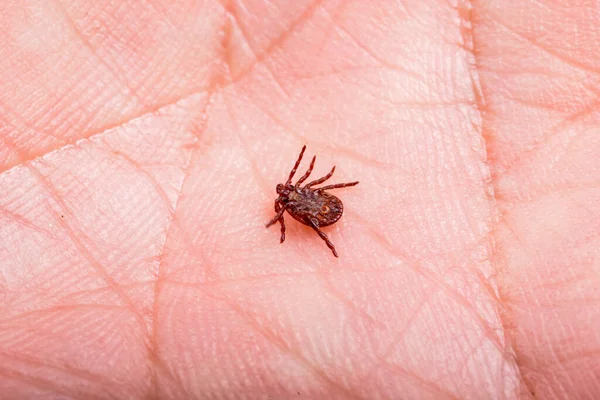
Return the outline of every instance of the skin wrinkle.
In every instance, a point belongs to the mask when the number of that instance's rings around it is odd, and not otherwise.
[[[0,375],[12,380],[21,382],[28,386],[47,392],[64,396],[66,398],[72,398],[73,394],[72,391],[53,381],[37,377],[32,376],[28,374],[22,373],[3,365],[0,365]]]
[[[32,310],[20,313],[0,320],[0,324],[4,325],[8,323],[18,322],[22,319],[27,319],[33,317],[38,317],[52,314],[63,311],[86,310],[94,310],[94,309],[107,311],[122,310],[126,310],[125,306],[117,305],[108,305],[91,303],[89,304],[83,304],[66,305],[56,305],[49,308]]]
[[[390,100],[384,96],[378,95],[377,91],[369,92],[365,90],[363,94],[368,95],[382,103],[384,103],[389,106],[389,109],[384,111],[394,112],[399,108],[406,110],[410,108],[423,111],[440,109],[444,112],[446,108],[455,108],[459,111],[461,111],[465,108],[472,109],[476,108],[475,101],[458,99],[453,101],[439,101],[435,102],[423,101],[396,101]],[[410,122],[410,120],[406,119],[402,122]],[[385,67],[380,67],[381,72]]]
[[[486,277],[482,275],[481,271],[476,271],[475,274],[477,277],[478,281],[483,288],[485,288],[487,293],[496,305],[500,304],[500,300],[497,286],[492,286],[490,283],[491,280],[497,278],[493,273],[491,277]]]
[[[535,196],[525,198],[523,197],[514,197],[510,200],[504,200],[506,203],[514,205],[510,207],[503,206],[504,213],[508,215],[512,213],[521,206],[528,205],[541,201],[548,197],[564,195],[566,197],[567,195],[576,194],[580,191],[585,191],[593,189],[598,189],[599,185],[582,185],[580,186],[576,186],[554,187],[552,190],[544,191],[537,193],[534,191]],[[582,204],[578,203],[578,206],[584,209],[590,213],[596,218],[592,210]]]
[[[404,337],[404,336],[418,316],[419,316],[424,309],[425,305],[429,303],[434,294],[437,293],[437,289],[432,286],[417,302],[413,310],[407,319],[404,325],[395,335],[396,336],[382,353],[383,354],[377,356],[380,360],[381,364],[373,366],[370,372],[367,373],[363,380],[365,381],[383,365],[388,364],[398,368],[397,364],[392,364],[386,361],[395,347]],[[424,379],[416,374],[410,374],[413,380],[421,381]]]
[[[184,95],[177,99],[172,101],[169,101],[152,109],[142,112],[137,115],[108,126],[98,131],[92,131],[82,136],[66,142],[59,147],[51,149],[45,152],[30,158],[23,157],[13,144],[12,148],[15,153],[20,156],[19,161],[22,163],[10,167],[3,171],[0,171],[0,177],[21,166],[29,164],[41,159],[50,153],[54,153],[60,150],[86,140],[90,140],[95,137],[98,137],[104,134],[108,134],[118,128],[133,124],[137,121],[151,115],[155,115],[164,109],[177,104],[195,96],[208,92],[208,89],[201,89]],[[6,137],[0,137],[6,143]]]
[[[236,7],[232,6],[227,9],[228,14],[233,23],[239,30],[241,34],[243,39],[252,53],[255,60],[258,60],[259,56],[258,52],[254,48],[251,41],[249,39],[249,35],[243,27],[243,24],[240,23],[238,17]],[[277,77],[273,70],[269,65],[269,61],[268,57],[264,57],[262,64],[266,69],[269,73],[279,89],[283,93],[286,98],[290,98],[291,96],[289,92],[285,88],[282,83]],[[230,76],[230,83],[232,83],[233,79],[231,76],[231,67],[229,62],[226,67],[227,68],[227,72]],[[230,30],[228,30],[228,40],[230,37]],[[247,13],[247,9],[241,5],[244,9]]]
[[[110,154],[132,166],[136,172],[145,178],[147,182],[151,184],[156,192],[160,197],[165,206],[168,210],[172,217],[174,214],[174,209],[170,202],[167,194],[156,179],[148,172],[142,168],[142,166],[126,154],[111,147],[107,142],[102,143],[110,149]],[[181,187],[177,192],[178,199],[181,194]],[[185,173],[184,178],[185,180]]]
[[[196,252],[195,249],[196,248],[191,242],[187,235],[183,235],[179,238],[185,246],[185,250],[186,250],[195,257],[201,258],[202,266],[204,267],[205,279],[208,282],[218,282],[218,277],[212,265],[206,258],[202,252]],[[179,272],[187,269],[197,267],[197,264],[189,265],[191,264],[186,264],[176,268],[170,268],[170,274],[175,275]],[[173,218],[172,223],[176,227],[180,228],[182,232],[186,232],[185,231],[177,218]],[[164,249],[163,252],[164,255]]]
[[[233,83],[240,81],[243,77],[248,75],[258,64],[265,64],[264,61],[277,49],[282,47],[292,35],[295,32],[309,22],[315,13],[321,6],[324,0],[316,0],[307,6],[305,11],[284,30],[280,35],[267,45],[265,50],[261,53],[255,54],[256,60],[241,72],[239,76],[235,77]],[[233,2],[237,4],[237,0],[228,0],[223,6],[225,11],[229,14],[235,17],[237,14],[231,12],[231,9],[235,9],[235,5],[230,4]]]
[[[571,78],[570,74],[564,73],[559,72],[561,71],[552,72],[548,72],[548,70],[542,70],[530,65],[526,66],[519,66],[514,68],[511,68],[515,66],[509,65],[496,66],[484,65],[479,65],[478,68],[479,71],[492,73],[496,75],[502,76],[521,75],[531,75],[540,76],[553,79],[558,78]],[[498,88],[496,93],[504,94]]]
[[[19,225],[44,235],[48,237],[52,236],[50,232],[44,228],[40,227],[35,224],[30,220],[16,213],[11,211],[4,207],[0,205],[0,220],[4,217],[9,220],[15,222]]]
[[[560,367],[564,367],[571,362],[579,361],[581,359],[593,358],[597,359],[600,354],[600,349],[596,348],[597,349],[591,349],[587,351],[562,357],[558,357],[554,360],[543,363],[538,364],[538,368],[542,369],[546,369],[549,373],[556,369],[554,368]],[[593,364],[593,362],[590,363]]]
[[[550,358],[556,360],[560,359],[559,358],[558,354],[554,346],[550,346],[549,350],[550,352]],[[541,327],[542,332],[545,337],[550,337],[549,333],[545,324],[542,324],[542,329]],[[565,373],[565,377],[566,376],[571,387],[573,387],[573,383],[572,378],[569,373]],[[540,366],[540,359],[536,359],[534,363],[536,368]],[[562,333],[564,334],[564,326],[560,326],[560,328],[563,332]],[[564,364],[560,364],[560,369],[564,369]],[[556,310],[552,310],[553,313],[556,314]]]
[[[176,32],[183,33],[185,34],[186,30],[179,30],[171,20],[168,15],[163,9],[158,7],[152,0],[143,0],[146,5],[156,13],[156,15],[166,22],[167,26],[171,29]],[[184,36],[187,38],[187,35]]]
[[[6,327],[13,330],[12,336],[5,335],[4,340],[10,343],[11,346],[18,346],[21,348],[33,344],[38,344],[30,339],[34,338],[38,338],[38,343],[40,338],[49,339],[68,340],[69,335],[73,334],[73,330],[64,329],[60,332],[52,331],[38,327],[32,329],[29,325],[7,324]],[[78,327],[82,330],[89,330],[97,328],[97,324],[94,324],[94,321],[87,321],[85,325]],[[61,320],[56,320],[55,323],[59,323],[64,322]],[[13,337],[17,335],[17,339]],[[68,330],[68,333],[63,331]]]
[[[318,45],[315,45],[315,54],[322,54],[326,53],[325,47],[331,40],[332,35],[335,29],[335,24],[330,24],[326,26],[323,32],[322,37]],[[345,7],[349,2],[340,4],[337,8],[337,10],[341,10],[345,8]],[[326,13],[328,11],[323,3],[322,8]]]
[[[548,197],[564,195],[565,197],[570,195],[579,194],[578,192],[600,189],[600,182],[596,183],[579,185],[550,185],[549,190],[541,191],[535,190],[528,196],[523,195],[511,196],[511,199],[503,199],[504,202],[513,206],[502,206],[506,213],[510,213],[523,205],[527,205],[541,201]]]
[[[263,283],[271,279],[316,277],[324,272],[319,269],[315,270],[302,272],[294,272],[272,273],[248,277],[244,277],[227,279],[222,279],[218,281],[209,281],[190,284],[195,288],[212,288],[234,286],[243,283]],[[398,268],[355,268],[353,269],[345,269],[343,270],[353,273],[365,273],[367,272],[371,274],[388,272],[395,273],[399,272]],[[171,283],[175,285],[184,286],[185,283],[176,279],[167,276],[163,278],[163,283]]]
[[[423,263],[427,261],[433,261],[439,258],[443,259],[443,258],[454,255],[458,258],[469,254],[473,251],[483,246],[489,242],[491,232],[487,232],[480,237],[468,242],[462,246],[457,249],[453,249],[446,251],[433,252],[428,254],[427,256],[421,257],[415,259],[416,262]],[[471,272],[480,271],[476,269]]]
[[[353,393],[341,383],[336,381],[328,376],[326,372],[315,365],[309,360],[293,349],[288,344],[284,339],[275,332],[263,327],[239,305],[235,303],[226,296],[220,296],[211,291],[202,291],[202,294],[215,300],[228,305],[229,309],[239,316],[250,328],[276,347],[283,353],[288,354],[300,364],[313,373],[314,375],[332,388],[342,393],[349,399],[364,400]],[[171,284],[188,288],[195,290],[201,290],[197,285],[180,282],[170,281]]]
[[[239,132],[240,124],[234,113],[228,100],[227,99],[227,94],[224,92],[222,97],[226,107],[228,114],[237,128],[233,130],[233,131],[241,143],[241,147],[250,165],[255,180],[262,189],[258,193],[264,194],[263,198],[268,198],[273,197],[265,194],[271,192],[272,192],[272,187],[267,180],[261,173],[255,161],[252,160],[256,159],[249,153],[248,148],[250,147]],[[235,90],[235,86],[232,86],[232,90]]]
[[[186,246],[186,250],[188,250],[193,256],[198,258],[201,260],[204,274],[207,281],[218,281],[220,278],[214,264],[207,259],[204,253],[196,250],[196,246],[194,246],[186,235],[182,235],[181,239]],[[179,269],[171,268],[171,273],[176,273],[184,268]],[[205,231],[201,233],[205,236]],[[196,267],[197,265],[195,264],[191,267]],[[178,220],[176,224],[179,224]],[[182,231],[185,232],[185,230]]]
[[[560,146],[554,146],[555,154],[549,161],[547,165],[547,169],[551,170],[562,160],[564,156],[568,154],[573,145],[576,141],[576,139],[581,139],[581,136],[589,134],[585,131],[581,132],[576,130],[572,130],[565,129],[566,134],[562,134],[566,136],[563,141],[561,141]],[[548,139],[549,140],[546,146],[550,146],[550,141],[554,136]],[[540,147],[540,151],[544,148]]]
[[[515,97],[510,97],[508,94],[501,91],[497,91],[497,94],[503,95],[505,99],[509,100],[523,106],[547,111],[556,112],[565,111],[563,110],[557,110],[556,107],[546,104],[540,104],[533,101],[528,100]],[[548,76],[549,79],[554,79],[555,77]]]
[[[555,309],[559,310],[562,308],[566,309],[564,311],[575,309],[579,307],[588,306],[592,306],[597,305],[600,298],[591,298],[587,300],[576,299],[574,300],[561,300],[560,304],[556,305],[552,300],[548,299],[545,301],[536,300],[534,304],[527,305],[527,310],[536,311],[541,311],[551,309]],[[505,302],[510,305],[511,305],[511,309],[518,309],[521,304],[517,301],[509,300]],[[521,307],[522,311],[526,308]]]
[[[389,105],[391,109],[400,107],[405,108],[414,108],[420,110],[434,110],[440,108],[455,108],[460,110],[461,108],[466,107],[470,109],[477,107],[474,101],[466,100],[460,100],[444,102],[445,101],[437,102],[423,102],[391,101],[382,97],[378,97],[377,99]]]
[[[58,299],[57,303],[62,304],[74,303],[77,302],[79,297],[86,299],[91,296],[97,295],[101,295],[107,292],[114,293],[110,286],[98,287],[100,288],[82,290],[78,291],[72,292]],[[157,282],[154,280],[148,280],[144,281],[140,281],[135,283],[129,284],[120,285],[122,289],[127,290],[137,289],[138,288],[155,284]]]
[[[56,371],[64,373],[70,376],[73,376],[86,381],[89,383],[100,383],[99,387],[104,388],[106,387],[123,386],[114,380],[100,374],[96,374],[87,370],[83,369],[74,368],[67,365],[63,365],[52,362],[46,362],[36,357],[26,355],[22,353],[16,354],[2,350],[0,352],[0,356],[5,356],[14,361],[17,360],[32,366],[50,368]],[[17,330],[29,332],[33,334],[39,334],[41,330],[40,327],[32,328],[28,325],[13,325],[15,326],[7,325]],[[51,334],[54,336],[59,336],[59,334],[64,332],[47,331],[46,334]],[[29,339],[20,335],[18,337],[24,341]],[[30,378],[34,379],[38,378],[31,375],[26,375]],[[91,329],[89,326],[85,326],[81,329]],[[13,341],[12,346],[19,343]]]
[[[159,79],[165,76],[169,76],[171,73],[171,69],[181,67],[181,59],[176,62],[170,63],[169,67],[163,67],[163,69],[153,77],[151,75],[144,83],[144,87],[152,87],[160,89],[162,92],[168,85],[168,81]],[[181,35],[183,40],[197,40],[197,38],[186,34],[188,30],[177,30],[174,26],[173,28],[176,33]],[[198,88],[190,93],[178,96],[181,100],[182,98],[186,99],[191,97],[195,94],[197,94]],[[215,74],[211,76],[204,80],[213,83]],[[210,63],[203,66],[205,68],[212,65]],[[206,87],[201,87],[199,90],[206,90]],[[167,26],[171,27],[171,25],[167,22]],[[171,101],[167,102],[172,104],[175,102]],[[204,11],[204,6],[200,11]],[[203,5],[208,4],[205,1]],[[182,53],[180,50],[178,54]],[[198,13],[202,15],[202,12]],[[151,1],[153,0],[146,0]]]
[[[0,105],[1,108],[0,117],[2,117],[3,121],[6,125],[15,125],[20,124],[23,128],[28,129],[33,131],[41,136],[45,136],[50,137],[54,139],[64,146],[67,142],[65,140],[46,130],[41,130],[37,127],[33,125],[24,118],[14,111],[11,107],[4,103],[5,104]],[[16,149],[12,148],[18,156],[19,154]],[[9,116],[13,119],[9,122],[7,116]]]
[[[100,62],[113,77],[125,87],[137,104],[147,108],[147,105],[137,93],[133,87],[127,82],[122,71],[116,66],[109,65],[103,58],[99,56],[96,50],[78,29],[75,23],[62,4],[60,0],[54,0],[57,6],[64,17],[69,27],[85,48],[88,49],[94,58]]]
[[[207,88],[202,88],[198,90],[193,90],[175,99],[166,102],[148,110],[143,111],[136,115],[97,131],[92,131],[65,144],[57,148],[51,149],[39,155],[34,155],[29,160],[21,156],[21,163],[31,162],[43,158],[45,155],[59,150],[82,140],[90,139],[93,136],[97,136],[124,125],[132,123],[148,115],[156,114],[163,109],[188,99],[196,95],[208,92],[216,93],[227,88],[227,85],[219,86],[218,84],[211,88],[212,84]],[[253,71],[255,67],[261,63],[263,58],[267,56],[280,46],[284,44],[287,39],[295,30],[300,28],[304,24],[303,19],[311,16],[313,12],[309,11],[319,5],[320,1],[316,0],[300,18],[299,21],[292,23],[288,30],[273,41],[259,59],[236,78],[231,84],[235,84]],[[0,177],[11,170],[23,164],[18,164],[8,168],[4,171],[0,171]]]
[[[579,70],[587,71],[595,75],[600,75],[600,71],[571,59],[555,51],[532,38],[520,32],[515,28],[511,27],[506,23],[496,14],[488,9],[485,11],[488,17],[509,32],[521,39],[532,45],[532,46],[541,50],[555,59]]]
[[[299,83],[305,81],[311,81],[320,78],[339,77],[351,73],[357,73],[374,70],[374,71],[383,70],[388,70],[382,66],[376,65],[359,65],[355,66],[346,66],[342,69],[337,69],[333,66],[329,66],[332,68],[326,72],[319,72],[312,74],[303,74],[299,72],[295,71],[290,76],[295,82]]]
[[[377,320],[358,305],[352,302],[343,292],[339,291],[331,281],[330,271],[323,271],[314,275],[320,279],[322,283],[329,293],[339,300],[346,308],[358,316],[368,324],[370,328],[377,328],[385,331],[386,326],[387,325]]]
[[[394,364],[386,361],[382,361],[382,367],[386,367],[391,370],[395,373],[405,377],[417,383],[420,387],[440,395],[446,396],[442,399],[458,399],[455,395],[441,387],[440,387],[434,382],[427,380],[416,374],[411,372],[408,370],[397,364]]]
[[[179,29],[176,25],[169,17],[168,13],[163,7],[159,7],[153,0],[144,0],[146,4],[148,4],[158,15],[166,20],[167,24],[173,31],[177,32],[182,35],[186,39],[195,39],[195,37],[187,34],[188,31]],[[200,11],[199,9],[199,14],[203,14],[207,12],[206,9],[208,2],[204,1],[202,4]],[[191,8],[193,9],[196,5],[195,3]],[[186,11],[190,12],[190,7]]]
[[[54,138],[60,142],[60,147],[56,149],[52,149],[45,153],[38,156],[34,156],[31,161],[42,157],[46,154],[75,143],[77,141],[89,138],[97,134],[103,133],[112,129],[118,127],[138,118],[134,116],[130,119],[105,128],[97,133],[93,132],[88,134],[81,138],[76,138],[75,141],[67,141],[54,135],[50,132],[42,131],[43,134]],[[38,133],[39,129],[27,123],[25,119],[21,118],[14,112],[5,105],[2,106],[12,113],[14,117],[18,119],[26,128],[31,129]],[[5,138],[2,138],[6,145],[13,150],[20,162],[20,163],[24,163],[27,157],[23,157],[14,144],[10,145],[7,143]],[[158,105],[155,111],[150,111],[139,114],[139,118],[159,110],[164,106]],[[72,20],[70,20],[72,27],[76,33],[79,33]],[[163,105],[166,107],[177,102],[176,100]],[[11,167],[4,171],[0,171],[0,175],[4,172],[6,172],[19,165]],[[91,52],[104,64],[105,64],[95,52]],[[63,14],[68,17],[66,10],[62,6]],[[82,40],[85,42],[85,38],[81,35]],[[193,93],[188,97],[192,97]],[[187,96],[183,96],[183,98],[187,98]],[[56,3],[61,6],[59,2]]]
[[[404,258],[398,258],[398,255],[394,248],[386,243],[385,250],[391,255],[402,261],[406,262],[407,266],[417,273],[417,275],[436,286],[445,294],[450,298],[457,302],[457,304],[462,305],[464,310],[471,316],[473,320],[479,324],[483,331],[488,333],[490,341],[496,348],[503,357],[505,357],[506,350],[502,344],[500,339],[494,335],[494,331],[489,325],[486,320],[481,317],[473,305],[457,290],[448,284],[440,276],[440,279],[436,278],[427,268],[423,266],[421,262],[417,262]]]
[[[560,122],[545,132],[543,136],[538,140],[535,143],[531,148],[521,151],[519,155],[510,163],[503,167],[501,171],[495,171],[494,175],[496,180],[500,180],[505,175],[507,175],[518,167],[529,160],[533,159],[537,153],[545,149],[549,144],[552,139],[564,132],[569,136],[575,134],[567,129],[569,126],[595,112],[600,110],[600,100],[590,106],[561,120]]]
[[[75,275],[69,275],[65,276],[64,270],[56,268],[41,274],[38,278],[47,282],[57,282],[61,277],[63,278],[61,282],[62,286],[58,289],[74,287],[80,282],[82,278],[77,279]],[[18,295],[10,301],[11,307],[18,308],[26,307],[34,300],[40,296],[36,291],[28,291],[24,294]]]
[[[459,214],[465,218],[470,230],[473,235],[478,233],[478,230],[473,222],[469,212],[465,206],[464,201],[461,200],[461,196],[456,191],[457,185],[450,184],[446,191],[450,191],[455,196],[450,196],[456,199],[461,212]],[[460,171],[460,175],[467,177],[469,176],[464,160],[458,156],[453,160],[451,161],[453,165],[453,169]],[[456,140],[454,135],[452,135],[449,140],[452,151],[448,152],[451,154],[460,155],[459,147],[456,144]],[[472,155],[475,151],[471,146],[470,152]],[[448,212],[448,215],[452,215],[452,212]]]
[[[531,285],[531,289],[543,289],[547,290],[550,289],[554,290],[558,288],[569,286],[580,283],[589,283],[590,278],[594,277],[591,273],[586,274],[581,273],[571,277],[568,279],[556,280],[549,282],[541,283],[537,285]]]
[[[337,21],[331,13],[323,6],[322,8],[329,17],[331,21],[335,28],[342,32],[359,48],[366,54],[370,57],[380,65],[385,67],[391,70],[397,71],[407,75],[413,77],[418,80],[422,83],[426,85],[428,84],[427,78],[421,74],[416,73],[418,72],[411,71],[398,65],[389,62],[385,60],[378,56],[365,45],[361,42]]]
[[[95,258],[91,254],[84,243],[78,238],[86,235],[79,229],[72,227],[67,221],[76,221],[75,216],[71,213],[66,205],[49,181],[32,165],[28,165],[28,168],[37,181],[44,187],[50,196],[61,209],[60,214],[50,208],[50,213],[54,216],[56,223],[64,229],[68,234],[72,242],[79,251],[81,255],[87,259],[100,278],[111,287],[123,302],[130,310],[135,317],[139,324],[143,330],[145,325],[144,318],[131,298],[124,292],[123,292],[118,284]],[[66,218],[60,216],[65,214]]]
[[[168,205],[168,202],[166,202],[164,203]],[[49,237],[51,236],[53,235],[49,235]],[[110,286],[113,287],[114,289],[114,286]],[[134,162],[133,164],[135,164]],[[108,146],[108,145],[107,144],[107,146]],[[155,186],[156,188],[156,185]],[[164,191],[163,192],[164,194]],[[164,199],[164,196],[163,197]],[[114,291],[114,290],[113,289],[113,291]],[[118,294],[118,293],[117,292],[117,294]]]
[[[476,269],[468,272],[473,273],[477,278],[482,287],[484,287],[490,298],[496,302],[500,301],[498,294],[497,287],[491,286],[490,279],[483,276],[480,270]],[[477,248],[483,245],[483,242],[489,241],[489,233],[479,241],[470,246],[463,251],[452,252],[457,254],[456,259],[460,258],[463,254],[466,255]],[[451,266],[442,271],[440,275],[442,279],[449,275],[455,268],[454,264],[461,260],[451,259],[449,263]],[[431,261],[435,259],[429,258],[424,259],[418,259],[417,262],[422,263],[427,260]]]
[[[581,71],[582,80],[578,82],[578,87],[576,91],[574,91],[578,100],[582,102],[585,109],[585,105],[591,106],[598,105],[600,98],[598,92],[600,89],[600,75],[591,74],[585,71]],[[561,78],[572,79],[572,74],[567,75],[558,73],[554,73],[554,77],[551,79]],[[591,101],[586,100],[586,97],[593,97]],[[558,109],[560,110],[564,109],[564,105]],[[577,111],[580,108],[576,108]],[[549,78],[550,74],[548,74]]]
[[[0,140],[7,148],[13,152],[19,162],[22,163],[24,162],[25,158],[14,142],[4,135],[0,135]],[[9,168],[8,170],[1,172],[0,173],[0,179],[4,174],[8,175],[11,172],[12,168]]]
[[[176,383],[182,392],[186,394],[185,386],[176,372],[172,371],[166,363],[160,356],[158,350],[158,331],[156,322],[158,321],[158,300],[164,284],[170,282],[162,272],[161,263],[157,269],[157,278],[154,284],[154,300],[152,314],[152,330],[150,333],[150,341],[153,350],[149,352],[150,356],[149,359],[153,374],[153,379],[149,396],[154,393],[158,394],[158,383],[159,369],[165,372],[167,378]],[[171,227],[180,227],[178,220],[174,217],[171,223]],[[183,236],[183,241],[189,248],[189,243],[186,236]],[[167,242],[166,238],[163,248],[163,254]],[[209,264],[205,262],[205,268]]]
[[[149,333],[149,340],[152,350],[149,359],[152,372],[152,381],[149,396],[159,393],[158,380],[158,374],[160,369],[166,372],[168,378],[177,383],[181,389],[185,392],[183,383],[181,381],[179,376],[171,371],[160,356],[158,349],[158,330],[157,323],[159,314],[158,309],[158,303],[162,288],[161,277],[164,273],[163,270],[164,256],[166,248],[174,222],[176,227],[180,227],[177,217],[177,213],[184,187],[190,176],[190,171],[197,149],[192,149],[187,164],[184,168],[184,175],[177,193],[177,198],[174,207],[170,207],[171,212],[171,220],[165,231],[165,238],[157,259],[156,281],[154,287],[154,293],[151,329]],[[200,139],[208,126],[210,110],[213,100],[215,92],[209,92],[205,105],[200,114],[201,121],[197,131],[193,130],[194,136]],[[193,249],[188,240],[184,230],[180,229],[184,242],[189,249]],[[207,269],[209,264],[205,263]]]
[[[433,221],[432,218],[426,218],[426,213],[429,209],[433,214],[439,209],[437,204],[430,204],[427,210],[419,209],[417,212],[409,213],[412,222],[411,226],[418,226],[422,233],[423,237],[430,238],[435,238],[437,235],[437,227],[432,228]],[[424,171],[435,170],[432,166],[432,158],[435,162],[435,157],[430,156],[434,153],[438,146],[433,137],[429,134],[426,139],[425,147],[422,152],[423,159],[418,172],[422,176],[428,176]],[[427,194],[434,199],[440,186],[431,183],[435,178],[424,179],[424,188]],[[430,239],[427,242],[420,245],[424,248],[420,252],[427,253],[433,253],[434,251]],[[386,248],[393,253],[394,251],[392,243],[387,243]]]
[[[471,347],[470,342],[466,342],[469,348],[468,351],[468,356],[464,360],[463,364],[457,376],[462,376],[466,369],[467,371],[469,361],[477,354],[476,350],[481,349],[484,345],[487,338],[485,334],[482,334],[479,338]],[[482,375],[493,376],[493,366],[489,363],[483,363],[480,371]],[[503,364],[506,362],[506,358],[502,358]],[[501,398],[505,398],[504,393],[503,393]],[[502,387],[501,383],[500,385],[496,387]]]
[[[499,261],[495,255],[501,253],[496,240],[497,227],[507,220],[499,208],[495,181],[496,177],[492,169],[489,157],[490,151],[490,134],[485,134],[486,126],[484,117],[487,110],[483,86],[479,70],[481,64],[478,60],[477,43],[475,32],[475,22],[473,18],[473,11],[475,7],[473,0],[463,0],[462,4],[465,12],[458,12],[458,16],[463,20],[461,32],[464,38],[465,44],[470,47],[472,60],[471,67],[471,79],[475,96],[476,111],[478,112],[480,124],[478,128],[484,144],[485,161],[489,178],[487,195],[489,203],[490,230],[489,235],[490,261],[493,271],[500,271]],[[505,315],[508,311],[508,306],[501,295],[495,280],[493,292],[489,285],[485,286],[490,293],[495,293],[492,297],[496,301],[498,314],[502,329],[501,336],[504,342],[504,352],[501,348],[497,349],[502,353],[502,361],[504,365],[509,362],[517,368],[517,377],[520,387],[525,389],[526,396],[530,396],[533,391],[523,377],[523,372],[519,363],[519,354],[513,344],[514,339],[507,326],[507,319]],[[507,395],[503,391],[502,398]]]
[[[102,374],[97,374],[84,369],[75,368],[67,365],[61,365],[60,363],[50,362],[44,360],[40,358],[20,353],[15,353],[8,351],[0,350],[0,357],[5,357],[9,359],[14,363],[15,361],[39,368],[48,368],[66,375],[72,376],[93,384],[98,384],[98,386],[108,388],[122,386],[126,386],[114,379],[111,379]]]
[[[369,224],[366,218],[362,216],[362,214],[349,210],[344,211],[347,215],[351,215],[359,223],[360,223],[363,229],[367,230],[370,236],[380,243],[385,247],[393,247],[393,245],[386,237],[381,230],[374,228]],[[408,257],[403,251],[401,258],[396,258],[402,262],[406,262]]]
[[[333,147],[328,143],[311,139],[310,142],[317,146],[351,158],[356,161],[375,168],[382,169],[393,167],[397,168],[396,166],[378,161],[361,155],[358,151],[353,151],[352,149],[344,147]],[[286,130],[286,132],[297,138],[301,142],[307,142],[308,138],[297,132],[286,124],[273,113],[267,109],[259,105],[255,100],[250,97],[249,100],[252,104],[266,115],[274,122]],[[270,192],[273,189],[269,189]]]
[[[513,331],[518,328],[512,326],[507,316],[511,312],[512,308],[510,304],[510,298],[505,294],[503,297],[499,287],[497,297],[503,331],[503,335],[506,339],[507,355],[505,356],[515,363],[518,370],[518,377],[520,385],[524,388],[526,397],[530,398],[534,392],[533,387],[523,378],[523,370],[519,362],[523,357],[514,345],[514,335]],[[497,230],[500,225],[507,229],[514,235],[516,239],[520,242],[519,238],[506,221],[506,215],[500,212],[500,218],[490,235],[494,248],[498,249],[495,237],[498,233]],[[497,271],[496,277],[504,273],[504,268],[499,267],[499,262],[493,262],[494,270]],[[493,255],[492,260],[497,259]],[[525,248],[523,243],[520,244]],[[495,251],[499,254],[499,250]]]

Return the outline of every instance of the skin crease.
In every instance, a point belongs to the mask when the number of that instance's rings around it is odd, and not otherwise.
[[[598,94],[600,90],[600,7],[592,1],[338,1],[229,0],[135,1],[25,0],[0,3],[0,392],[3,399],[590,399],[600,398],[600,303],[598,293],[600,262],[600,147]],[[345,204],[344,218],[326,229],[341,257],[336,260],[314,231],[288,218],[286,243],[279,245],[279,230],[263,228],[272,215],[276,184],[284,181],[304,143],[318,158],[313,176],[320,177],[337,165],[331,183],[359,180],[361,185],[336,192]]]

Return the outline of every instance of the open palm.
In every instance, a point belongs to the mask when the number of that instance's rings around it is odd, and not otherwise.
[[[0,4],[0,389],[2,399],[503,399],[592,399],[600,397],[600,302],[597,289],[600,275],[600,110],[599,5],[586,1],[378,1],[186,0],[82,1],[9,0]],[[324,229],[341,257],[335,258],[314,230],[287,217],[286,242],[279,244],[280,229],[264,227],[274,215],[275,186],[285,181],[303,143],[318,158],[312,175],[319,178],[338,166],[330,183],[360,181],[360,185],[335,192],[344,202],[344,218]]]

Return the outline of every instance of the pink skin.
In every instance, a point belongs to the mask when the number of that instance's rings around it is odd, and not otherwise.
[[[50,1],[3,1],[0,10],[0,388],[3,399],[73,398],[248,399],[522,399],[600,398],[600,134],[600,50],[599,9],[586,1],[491,0],[453,3],[436,1],[158,1],[100,2],[76,0]],[[312,229],[289,220],[286,243],[279,245],[279,230],[263,228],[272,215],[276,184],[284,181],[303,143],[318,157],[313,176],[322,176],[337,164],[332,183],[360,180],[361,185],[335,193],[345,202],[344,218],[325,230],[341,253],[336,260]]]

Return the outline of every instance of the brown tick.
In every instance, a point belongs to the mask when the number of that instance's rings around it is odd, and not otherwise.
[[[319,188],[313,188],[314,185],[322,184],[332,176],[335,170],[335,165],[328,174],[301,187],[300,186],[310,175],[315,164],[316,156],[314,156],[306,173],[294,185],[290,183],[301,161],[307,145],[304,145],[286,183],[276,185],[276,191],[279,196],[275,201],[274,206],[276,214],[265,226],[268,228],[279,221],[281,225],[281,234],[280,243],[285,242],[285,232],[284,211],[288,212],[294,219],[314,229],[332,251],[334,256],[339,257],[335,247],[328,237],[320,228],[333,224],[341,218],[343,211],[343,203],[339,198],[324,191],[327,190],[347,187],[356,185],[360,182],[342,183],[324,186]]]

